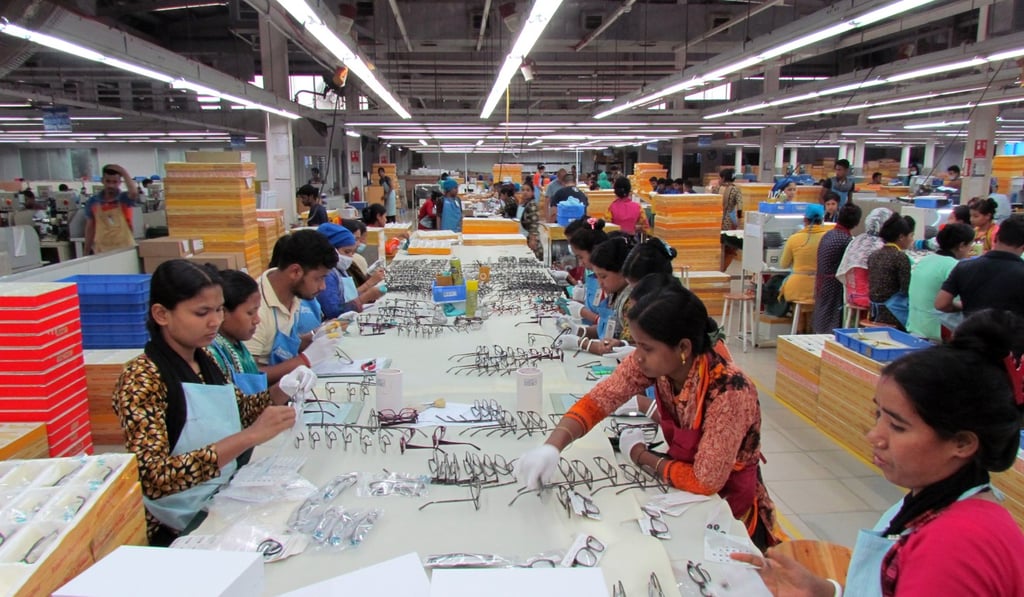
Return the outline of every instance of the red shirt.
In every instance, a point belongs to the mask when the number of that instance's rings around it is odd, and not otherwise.
[[[956,502],[930,522],[908,536],[905,545],[899,552],[894,563],[898,566],[895,595],[899,597],[974,596],[1024,597],[1024,536],[1007,510],[997,503],[984,499],[971,498]]]

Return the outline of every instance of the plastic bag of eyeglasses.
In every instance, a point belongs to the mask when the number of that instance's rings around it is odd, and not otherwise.
[[[321,549],[328,549],[336,551],[341,551],[359,546],[364,542],[384,512],[380,509],[350,510],[335,506],[327,509],[314,529],[311,534],[313,541],[317,543]]]
[[[477,553],[452,553],[431,555],[424,558],[423,564],[425,569],[478,569],[511,568],[558,568],[565,555],[562,551],[551,551],[536,554],[525,558],[516,556],[509,557],[497,554]]]
[[[255,524],[244,520],[215,535],[200,535],[192,534],[180,537],[170,545],[177,549],[195,549],[213,551],[237,551],[262,553],[264,563],[271,563],[302,553],[309,544],[309,537],[303,534],[289,533],[269,525]]]
[[[431,480],[430,476],[391,472],[392,473],[360,473],[357,496],[361,498],[398,496],[403,497],[424,497],[428,495],[428,486]]]
[[[336,477],[311,493],[291,514],[287,522],[287,527],[298,532],[309,533],[315,528],[318,520],[330,506],[333,501],[358,482],[359,473],[347,473]]]
[[[210,504],[210,509],[219,508],[233,510],[237,508],[237,504],[256,504],[290,502],[304,499],[315,489],[315,485],[297,473],[284,473],[275,478],[272,483],[256,484],[239,484],[231,483],[225,486],[212,497]]]
[[[33,565],[44,559],[47,553],[58,544],[66,528],[66,523],[48,522],[33,522],[22,526],[13,533],[4,536],[3,542],[0,546],[0,564],[18,564]]]

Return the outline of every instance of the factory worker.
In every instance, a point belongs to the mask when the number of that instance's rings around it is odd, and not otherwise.
[[[1024,401],[1019,360],[1024,336],[1020,318],[1004,311],[987,311],[970,318],[958,327],[950,344],[912,352],[884,368],[875,390],[876,422],[865,438],[872,446],[873,461],[889,482],[909,489],[907,495],[883,515],[874,528],[859,531],[843,587],[836,581],[819,577],[793,559],[769,550],[766,556],[734,553],[733,558],[757,566],[766,586],[776,595],[875,597],[932,596],[1024,596],[1024,537],[990,482],[990,474],[1008,470],[1017,458]]]
[[[291,396],[309,391],[317,378],[307,367],[296,367],[269,391],[247,394],[254,387],[236,383],[219,367],[207,349],[216,338],[224,317],[224,297],[219,274],[215,268],[177,259],[160,264],[152,276],[147,326],[151,337],[143,354],[128,363],[119,378],[113,394],[113,409],[124,431],[126,446],[137,458],[147,520],[148,538],[153,545],[168,545],[197,517],[210,497],[229,480],[254,446],[264,443],[293,426],[296,416],[294,408],[284,405]]]

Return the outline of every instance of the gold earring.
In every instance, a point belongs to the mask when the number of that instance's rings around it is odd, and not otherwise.
[[[682,356],[681,354],[681,358],[682,364],[684,364],[685,365],[687,361],[684,353]]]

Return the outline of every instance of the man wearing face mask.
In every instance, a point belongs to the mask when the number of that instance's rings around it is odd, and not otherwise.
[[[365,241],[365,237],[367,229],[366,225],[361,220],[355,219],[341,219],[341,225],[353,234],[357,242],[356,253],[352,255],[353,261],[353,266],[363,278],[367,278],[368,264],[364,255],[367,245]],[[384,279],[382,274],[381,279]]]
[[[336,267],[326,276],[324,289],[317,295],[317,300],[321,305],[325,319],[332,319],[348,312],[361,312],[364,306],[375,301],[383,296],[388,290],[382,282],[372,283],[368,281],[359,287],[350,272],[353,262],[353,257],[356,253],[358,244],[355,237],[348,229],[335,224],[327,223],[318,227],[317,231],[325,237],[337,251],[339,259]]]

